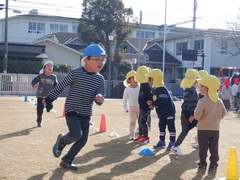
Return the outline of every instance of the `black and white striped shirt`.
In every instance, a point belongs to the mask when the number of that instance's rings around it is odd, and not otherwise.
[[[56,100],[66,87],[69,86],[69,90],[68,94],[66,98],[65,111],[67,113],[71,112],[75,112],[82,116],[90,117],[92,114],[92,108],[94,99],[97,94],[102,94],[104,97],[105,91],[104,84],[104,80],[103,76],[99,73],[91,73],[87,72],[84,68],[80,67],[71,71],[48,95],[46,99],[47,104],[49,101],[49,97],[52,101]]]

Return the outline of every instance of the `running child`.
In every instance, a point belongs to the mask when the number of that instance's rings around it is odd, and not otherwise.
[[[61,161],[60,166],[65,169],[77,170],[78,169],[76,165],[72,163],[76,156],[79,152],[86,144],[88,140],[89,128],[89,123],[92,113],[93,102],[96,102],[97,105],[101,105],[104,101],[105,90],[104,85],[104,77],[98,72],[103,68],[105,64],[106,53],[98,44],[93,44],[86,47],[83,52],[83,58],[81,59],[81,63],[82,67],[80,67],[69,72],[65,78],[53,89],[43,101],[43,103],[49,104],[56,100],[61,93],[66,87],[70,86],[66,99],[65,107],[66,115],[66,123],[68,127],[69,132],[65,134],[59,134],[57,138],[56,142],[53,147],[53,155],[58,158],[61,154],[65,146],[73,143],[68,152],[63,156]]]
[[[48,61],[44,63],[42,70],[40,70],[41,73],[33,79],[31,83],[32,87],[37,88],[36,96],[37,98],[37,126],[40,127],[41,127],[44,105],[42,102],[42,101],[54,87],[58,84],[57,77],[57,76],[52,73],[54,64],[52,61]],[[46,111],[49,112],[53,108],[53,104],[51,103],[50,103],[46,105]]]

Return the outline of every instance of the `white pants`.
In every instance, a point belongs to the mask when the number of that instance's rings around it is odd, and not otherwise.
[[[130,106],[129,109],[130,122],[130,126],[129,128],[130,134],[134,134],[135,133],[136,125],[137,121],[139,117],[139,106]]]

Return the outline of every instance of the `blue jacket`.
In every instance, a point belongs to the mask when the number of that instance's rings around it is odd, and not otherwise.
[[[169,93],[167,88],[164,85],[163,87],[159,87],[154,89],[153,94],[153,99],[152,104],[155,108],[156,112],[158,116],[158,118],[164,118],[171,117],[169,116],[175,117],[175,113],[176,113],[175,109],[175,105]]]

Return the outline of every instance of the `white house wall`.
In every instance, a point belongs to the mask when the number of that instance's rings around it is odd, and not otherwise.
[[[41,37],[46,34],[40,33],[39,34],[33,33],[28,33],[28,29],[29,23],[31,20],[23,18],[19,19],[18,18],[16,19],[11,19],[13,20],[9,21],[8,28],[8,42],[16,42],[23,43],[21,42],[27,43],[31,42]],[[40,22],[42,21],[38,21],[36,22]]]
[[[53,61],[54,63],[61,64],[66,64],[71,66],[75,68],[80,66],[80,54],[76,53],[73,52],[66,48],[60,46],[56,44],[49,41],[48,42],[44,41],[44,42],[37,43],[35,44],[42,45],[46,45],[46,52],[48,56],[48,59]]]
[[[10,42],[29,43],[30,43],[48,34],[52,33],[50,30],[50,24],[53,23],[59,24],[68,25],[68,32],[73,32],[73,25],[78,25],[79,21],[76,19],[77,20],[71,19],[72,20],[61,18],[52,18],[51,15],[48,19],[39,17],[35,17],[17,16],[13,16],[15,17],[10,17],[8,21],[8,41]],[[28,33],[28,30],[29,22],[44,23],[45,23],[45,29],[44,33]],[[4,21],[1,21],[0,25],[1,25],[0,31],[1,35],[0,40],[2,43],[4,40],[4,25],[5,27]]]

